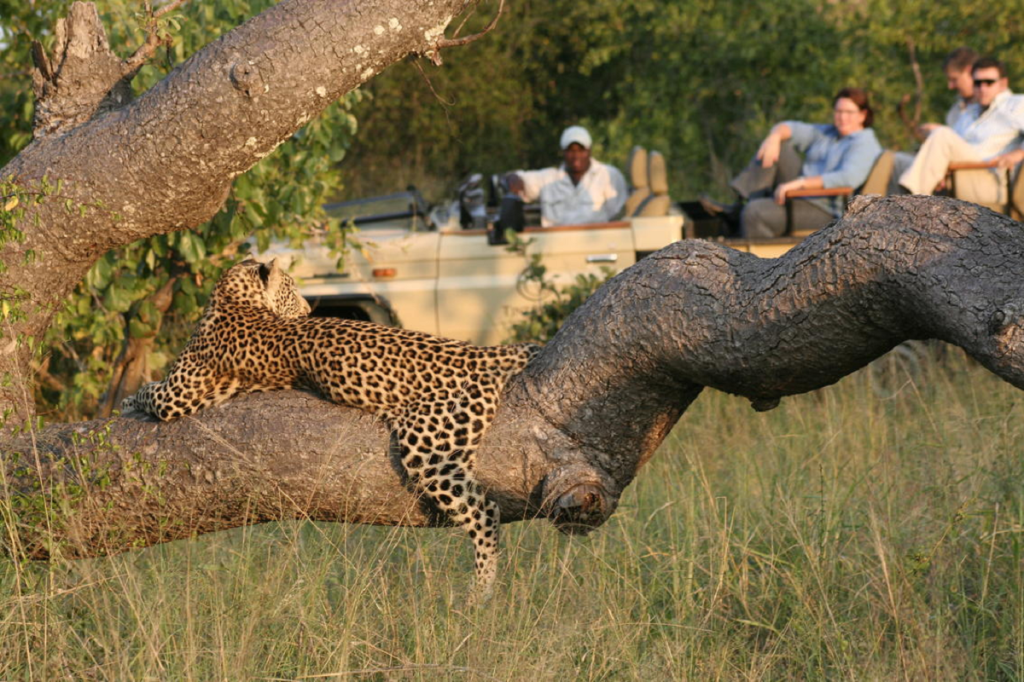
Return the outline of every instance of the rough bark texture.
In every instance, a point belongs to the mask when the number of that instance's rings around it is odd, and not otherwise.
[[[31,191],[39,191],[43,178],[62,183],[61,192],[30,208],[21,226],[26,240],[7,243],[0,251],[7,272],[0,274],[0,296],[17,301],[27,318],[0,330],[0,376],[14,381],[0,381],[0,412],[12,408],[29,417],[29,343],[50,325],[53,310],[65,300],[95,260],[106,251],[145,237],[197,226],[217,213],[234,177],[244,172],[332,102],[407,54],[435,52],[448,23],[466,7],[468,0],[284,0],[200,51],[136,100],[117,108],[124,63],[109,53],[103,31],[88,4],[76,3],[58,33],[58,50],[52,59],[36,49],[36,82],[42,105],[36,139],[0,172]]]
[[[111,52],[104,28],[94,5],[77,1],[70,8],[68,17],[57,21],[55,32],[55,50],[53,56],[47,55],[40,43],[33,43],[33,84],[35,93],[34,138],[38,139],[72,129],[95,116],[118,108],[131,101],[132,95],[129,70],[126,64]]]
[[[974,205],[938,197],[858,198],[844,219],[816,234],[779,259],[761,259],[708,241],[684,240],[655,253],[607,283],[567,321],[562,330],[507,391],[504,404],[479,453],[478,474],[506,520],[553,515],[567,528],[584,530],[601,524],[613,511],[621,493],[705,385],[749,398],[755,409],[770,409],[783,397],[829,385],[907,339],[938,338],[958,345],[1013,386],[1024,387],[1024,291],[1024,232],[1020,224]],[[23,437],[17,465],[8,454],[7,474],[27,496],[15,498],[17,510],[26,509],[17,536],[26,554],[45,557],[55,536],[68,554],[83,555],[114,551],[270,519],[302,518],[426,526],[441,524],[405,488],[388,451],[388,434],[372,417],[297,392],[244,397],[177,423],[161,424],[134,418],[52,427],[37,436],[37,450]],[[51,496],[61,513],[46,516],[47,528],[38,521],[40,472],[45,491],[56,481],[75,483]]]

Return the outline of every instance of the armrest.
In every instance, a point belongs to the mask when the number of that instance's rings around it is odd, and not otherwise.
[[[835,187],[826,189],[825,188],[792,190],[786,194],[786,199],[814,198],[838,196],[851,196],[855,189],[851,187]]]
[[[964,162],[951,162],[948,166],[947,173],[953,173],[962,170],[978,170],[995,168],[997,165],[996,161],[988,161]]]

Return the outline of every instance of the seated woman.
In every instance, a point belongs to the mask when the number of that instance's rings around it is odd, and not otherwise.
[[[833,99],[833,124],[813,124],[787,120],[774,126],[761,145],[750,165],[729,184],[741,198],[741,203],[728,207],[712,206],[738,222],[740,236],[759,238],[781,236],[786,228],[785,196],[790,190],[828,188],[844,186],[858,187],[864,183],[882,149],[872,129],[873,114],[866,91],[858,88],[843,88]],[[793,230],[814,230],[824,226],[841,215],[842,205],[837,197],[794,201],[793,208]],[[804,152],[802,164],[797,152]]]

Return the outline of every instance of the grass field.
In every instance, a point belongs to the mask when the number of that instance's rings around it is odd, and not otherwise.
[[[979,680],[1024,679],[1024,394],[955,356],[889,400],[875,398],[863,372],[819,393],[787,399],[774,411],[758,415],[743,400],[713,392],[703,394],[630,488],[613,518],[589,539],[564,538],[546,521],[507,526],[500,585],[488,606],[473,611],[461,603],[472,576],[470,546],[456,531],[389,529],[306,523],[275,524],[223,533],[101,560],[29,565],[0,562],[0,679],[197,680],[697,680],[718,679]]]

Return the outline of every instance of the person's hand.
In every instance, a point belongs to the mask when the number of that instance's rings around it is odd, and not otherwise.
[[[935,123],[927,123],[919,125],[919,131],[925,135],[929,135],[938,128],[942,127],[941,124]]]
[[[519,175],[515,173],[509,173],[506,177],[506,182],[511,193],[522,196],[525,191],[525,183]]]
[[[761,161],[762,168],[769,168],[775,165],[780,156],[782,140],[780,136],[773,131],[765,139],[757,151],[756,158]]]
[[[1010,168],[1024,161],[1024,149],[1019,149],[998,156],[993,159],[999,168]]]
[[[784,205],[788,193],[793,190],[804,189],[804,178],[797,178],[797,179],[778,185],[775,190],[774,197],[776,203],[780,205]]]

